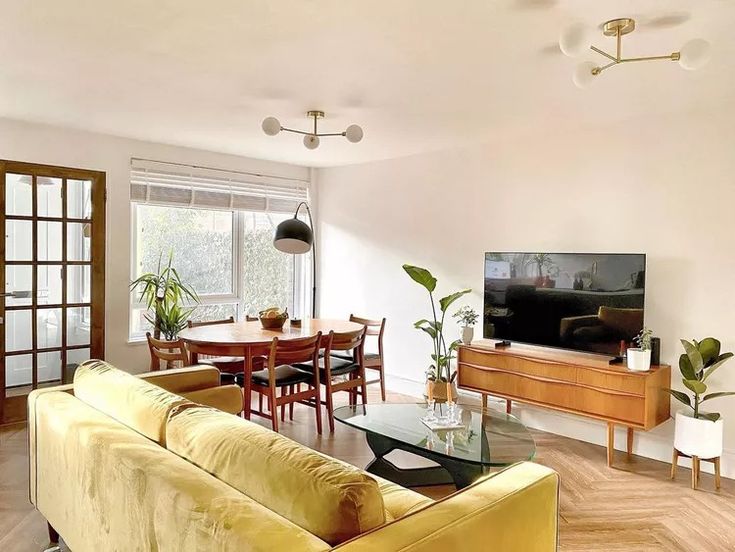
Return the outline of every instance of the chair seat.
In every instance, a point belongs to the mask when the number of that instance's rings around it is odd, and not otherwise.
[[[355,371],[359,369],[359,365],[353,361],[351,357],[349,359],[339,358],[330,354],[331,358],[330,363],[331,375],[336,376],[346,374]],[[295,365],[298,369],[314,373],[313,362],[304,362]],[[320,379],[323,382],[326,376],[326,371],[324,365],[324,359],[319,359]]]
[[[289,365],[283,365],[275,367],[275,373],[276,387],[301,383],[310,383],[313,379],[313,374]],[[269,385],[269,378],[268,369],[263,369],[252,373],[252,381],[259,385]],[[243,374],[236,374],[236,380],[240,385],[243,380]]]
[[[352,354],[348,352],[349,353],[333,353],[330,355],[334,358],[351,361],[353,360]],[[364,353],[364,361],[370,361],[379,360],[381,356],[377,353]]]
[[[244,357],[234,357],[220,356],[222,357],[200,358],[198,363],[217,367],[221,372],[236,373],[240,373],[244,371]],[[254,370],[259,370],[263,368],[265,361],[265,357],[261,356],[257,356],[252,359]]]

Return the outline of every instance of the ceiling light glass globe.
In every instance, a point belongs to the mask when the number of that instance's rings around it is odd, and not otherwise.
[[[591,85],[597,77],[593,72],[598,66],[596,63],[588,61],[578,64],[574,72],[572,80],[577,87],[583,89]]]
[[[319,145],[320,141],[318,136],[311,134],[304,136],[303,142],[305,147],[311,150],[316,149]]]
[[[352,143],[360,142],[363,138],[364,134],[362,128],[355,124],[351,124],[353,125],[348,126],[345,132],[345,136],[348,141]]]
[[[263,120],[262,125],[262,129],[264,133],[270,136],[277,135],[281,130],[281,125],[279,120],[274,117],[268,117]]]
[[[686,43],[681,49],[679,63],[682,68],[689,70],[695,70],[700,68],[706,64],[710,58],[710,43],[702,39],[693,39]]]
[[[569,57],[578,57],[586,53],[590,46],[590,30],[584,23],[576,22],[564,29],[560,35],[559,42],[559,46],[562,52]]]

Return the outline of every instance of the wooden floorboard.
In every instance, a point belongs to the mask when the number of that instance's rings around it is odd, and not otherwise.
[[[690,471],[680,467],[676,481],[669,480],[669,464],[634,456],[629,461],[624,453],[616,452],[616,468],[606,467],[605,448],[548,433],[533,431],[537,446],[536,462],[553,468],[561,474],[560,511],[560,551],[650,552],[655,551],[704,552],[735,551],[735,482],[724,478],[721,491],[715,492],[713,476],[703,473],[699,491],[689,489]],[[43,550],[48,541],[45,520],[28,502],[28,459],[27,430],[24,424],[0,427],[0,552],[35,552]],[[282,433],[306,445],[364,468],[372,457],[362,433],[337,422],[335,434],[316,435],[313,410],[297,404],[294,421],[282,423]],[[454,491],[450,486],[417,489],[436,499]],[[418,465],[426,461],[403,455],[395,460],[407,465]],[[388,402],[413,402],[410,397],[389,393]],[[371,390],[371,402],[380,400]],[[264,425],[270,425],[267,420],[258,420]]]

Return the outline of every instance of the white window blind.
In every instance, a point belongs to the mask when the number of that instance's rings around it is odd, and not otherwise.
[[[294,213],[300,201],[308,201],[308,181],[281,177],[246,173],[146,160],[133,158],[131,162],[130,189],[131,201],[138,203],[210,209]]]

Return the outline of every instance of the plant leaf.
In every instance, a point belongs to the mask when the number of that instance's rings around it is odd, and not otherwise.
[[[434,291],[436,287],[437,281],[427,269],[411,265],[404,264],[403,269],[413,280],[421,285],[429,291],[430,293]]]
[[[681,354],[679,358],[679,368],[682,375],[685,379],[696,379],[696,375],[688,356],[685,354]]]
[[[698,343],[697,347],[703,359],[704,365],[706,366],[718,357],[720,353],[721,345],[720,341],[711,337],[707,337]]]
[[[692,407],[690,397],[686,393],[676,390],[672,389],[668,389],[669,393],[675,398],[687,406]]]
[[[694,393],[699,395],[705,393],[707,389],[707,386],[699,380],[691,380],[683,379],[682,381],[684,385]]]
[[[699,413],[697,418],[702,418],[707,419],[713,422],[715,422],[719,420],[721,416],[719,413]]]
[[[449,307],[457,300],[464,295],[471,292],[471,289],[468,288],[452,294],[448,296],[441,298],[439,302],[440,304],[440,310],[445,313]]]
[[[708,394],[703,397],[700,401],[701,402],[720,397],[729,396],[735,395],[735,392],[716,392],[714,393]]]
[[[719,356],[716,362],[710,366],[706,369],[703,376],[702,381],[706,380],[712,373],[724,364],[727,360],[733,356],[733,353],[725,353]]]
[[[699,351],[694,344],[682,339],[681,342],[690,361],[696,375],[698,375],[702,370],[704,365],[702,356]]]

